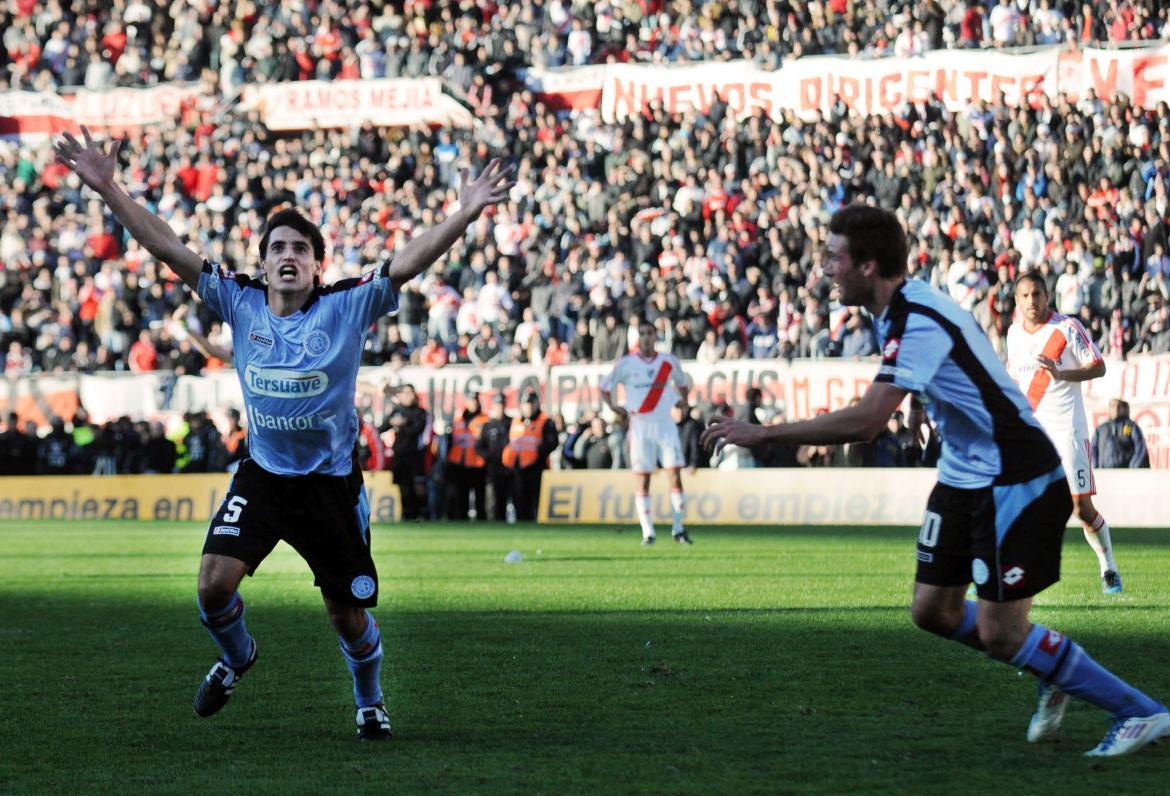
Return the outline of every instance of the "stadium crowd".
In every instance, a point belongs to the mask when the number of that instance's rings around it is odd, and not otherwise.
[[[654,321],[663,347],[686,359],[861,357],[876,352],[865,314],[837,306],[821,271],[826,220],[834,210],[862,195],[897,210],[913,236],[911,275],[942,287],[976,315],[1000,348],[1013,311],[1012,278],[1021,270],[1038,268],[1059,311],[1078,316],[1107,356],[1170,351],[1170,109],[1141,110],[1124,98],[1042,101],[1038,108],[983,103],[954,114],[935,101],[904,107],[892,117],[857,117],[841,105],[814,121],[753,115],[738,121],[720,98],[706,110],[602,124],[594,114],[555,112],[527,89],[521,69],[609,61],[670,62],[747,58],[770,68],[789,58],[824,52],[869,57],[947,47],[1114,43],[1170,38],[1170,11],[1160,2],[1073,3],[1050,0],[789,3],[770,0],[600,2],[452,0],[357,4],[292,0],[230,4],[199,2],[28,3],[14,0],[0,10],[0,89],[62,90],[200,80],[215,87],[215,106],[188,108],[179,126],[144,130],[122,147],[123,173],[134,191],[209,259],[251,273],[264,220],[277,207],[295,203],[321,225],[329,245],[325,281],[354,276],[390,255],[417,227],[428,227],[455,201],[459,163],[478,169],[496,153],[517,164],[519,181],[508,204],[480,220],[448,258],[403,290],[398,317],[380,322],[365,351],[366,365],[608,362],[632,348],[641,317]],[[0,354],[5,375],[65,371],[202,372],[230,361],[230,332],[132,241],[44,149],[0,142]],[[232,105],[241,84],[267,81],[436,75],[476,113],[474,129],[356,129],[277,134]],[[234,455],[208,435],[203,453],[184,459],[206,418],[190,417],[172,434],[126,419],[81,434],[68,465],[21,443],[25,461],[9,472],[125,472],[223,468]],[[694,460],[696,466],[930,462],[930,454],[893,419],[888,437],[868,449],[778,451],[776,462]],[[620,429],[586,415],[569,424],[557,417],[562,466],[621,466]],[[396,447],[389,416],[372,419],[364,456],[388,467]],[[752,405],[701,410],[748,412],[764,422],[783,421],[783,411]],[[413,449],[432,459],[446,436],[442,427]],[[11,420],[4,434],[25,433]]]
[[[1168,351],[1170,113],[1087,97],[1029,108],[979,104],[960,114],[926,101],[887,118],[850,115],[842,105],[813,122],[755,114],[740,123],[719,99],[708,110],[601,125],[592,114],[553,113],[516,78],[522,67],[625,58],[664,62],[747,56],[764,62],[811,53],[883,54],[897,49],[898,32],[922,30],[921,46],[1002,46],[1056,41],[1113,42],[1170,36],[1167,7],[1160,3],[962,2],[622,2],[419,2],[358,5],[304,2],[175,5],[119,0],[112,4],[10,3],[4,11],[0,69],[10,88],[140,85],[166,80],[210,80],[225,103],[247,81],[440,74],[483,121],[472,130],[356,129],[273,135],[251,114],[193,109],[177,129],[147,129],[122,148],[130,185],[198,249],[229,267],[251,271],[257,234],[271,209],[291,202],[310,211],[330,242],[325,280],[357,274],[394,250],[417,225],[425,227],[453,201],[458,162],[478,167],[499,152],[519,166],[513,201],[470,231],[461,248],[403,294],[397,322],[383,322],[369,341],[366,364],[608,361],[629,346],[642,316],[659,326],[662,345],[683,358],[859,356],[873,353],[873,334],[860,312],[836,307],[821,272],[824,223],[833,210],[861,195],[898,209],[915,238],[913,275],[942,286],[979,317],[998,344],[1012,313],[1011,279],[1019,269],[1040,268],[1059,311],[1080,316],[1107,355]],[[227,331],[202,307],[174,322],[185,295],[51,160],[50,150],[6,145],[0,153],[0,352],[5,372],[171,369],[191,374],[223,363],[196,343],[204,332],[219,351],[231,349]]]

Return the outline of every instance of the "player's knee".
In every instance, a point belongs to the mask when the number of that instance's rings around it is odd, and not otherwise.
[[[235,585],[229,585],[223,578],[216,578],[213,572],[201,572],[198,584],[198,596],[200,604],[207,611],[214,612],[227,606],[235,592]]]
[[[1014,625],[987,621],[983,621],[977,626],[977,630],[980,642],[984,650],[989,656],[998,660],[1009,661],[1014,657],[1026,637],[1026,631],[1023,639]]]
[[[226,607],[236,592],[239,584],[239,576],[228,567],[220,566],[210,559],[205,559],[205,563],[201,567],[198,580],[197,591],[200,603],[205,610],[214,611]]]
[[[326,605],[329,619],[331,624],[337,633],[348,640],[359,638],[365,632],[367,621],[366,617],[367,613],[364,608],[350,606],[331,602]]]
[[[911,619],[917,627],[927,632],[944,637],[950,636],[963,618],[946,610],[938,605],[921,601],[915,601],[911,607]]]

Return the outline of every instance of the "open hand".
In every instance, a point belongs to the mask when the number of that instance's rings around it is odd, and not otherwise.
[[[466,207],[470,214],[477,217],[486,207],[496,204],[506,199],[511,188],[515,185],[513,166],[504,167],[498,158],[490,161],[478,177],[471,181],[470,169],[463,169],[461,176],[459,198],[461,206]]]
[[[1055,379],[1059,379],[1059,373],[1056,361],[1044,355],[1038,355],[1036,359],[1037,363],[1042,370],[1046,371]]]
[[[96,191],[112,183],[121,140],[114,140],[108,147],[95,143],[87,127],[81,125],[84,142],[79,142],[70,132],[65,132],[53,145],[58,161],[74,171],[85,184]]]
[[[710,450],[722,448],[725,444],[733,444],[741,447],[750,448],[755,447],[766,441],[766,429],[762,426],[746,423],[727,416],[721,416],[712,419],[701,436],[701,445]]]

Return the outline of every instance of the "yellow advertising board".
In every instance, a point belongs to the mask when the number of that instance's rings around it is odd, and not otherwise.
[[[219,507],[230,484],[230,473],[205,474],[134,475],[120,476],[40,476],[0,478],[0,520],[9,519],[186,521],[208,522]],[[399,491],[388,471],[365,473],[365,485],[371,508],[371,522],[397,522],[401,516]]]
[[[683,477],[686,500],[686,521],[692,525],[921,525],[927,499],[938,475],[934,469],[898,468],[851,469],[847,468],[793,468],[789,469],[699,470]],[[539,521],[556,524],[638,524],[634,509],[634,475],[622,470],[547,471],[542,478]],[[1170,525],[1170,492],[1164,471],[1146,470],[1098,470],[1095,474],[1098,490],[1094,503],[1113,527],[1165,527]],[[660,471],[651,482],[652,513],[657,524],[671,522],[667,476]]]

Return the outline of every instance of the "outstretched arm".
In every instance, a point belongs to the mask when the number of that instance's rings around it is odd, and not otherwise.
[[[513,179],[513,167],[502,167],[499,159],[493,159],[475,180],[471,182],[469,171],[464,169],[461,176],[461,186],[459,194],[460,208],[443,221],[414,238],[394,257],[389,266],[389,276],[395,290],[400,289],[403,284],[424,271],[447,252],[486,208],[505,199],[515,183]]]
[[[701,440],[704,446],[710,448],[723,444],[733,444],[743,447],[752,448],[769,443],[787,443],[819,446],[871,440],[879,434],[892,414],[905,397],[906,391],[892,384],[875,381],[858,404],[802,421],[768,426],[753,425],[727,417],[716,417],[704,431]]]
[[[118,220],[150,254],[173,269],[180,279],[193,290],[197,289],[202,263],[201,257],[185,246],[166,222],[132,199],[114,179],[117,154],[121,145],[121,140],[114,141],[108,150],[102,145],[95,143],[86,127],[82,125],[83,143],[67,132],[53,144],[58,161],[74,171],[83,183],[99,194]]]

